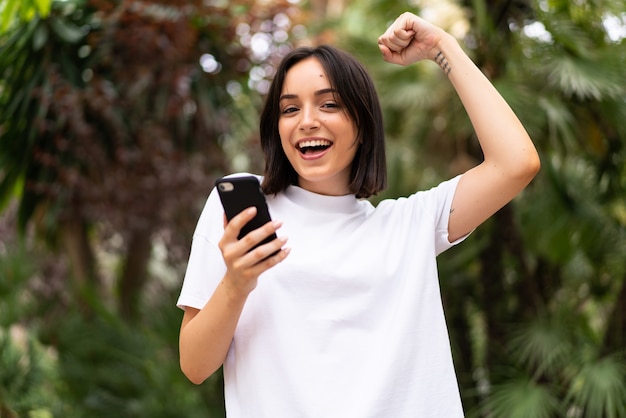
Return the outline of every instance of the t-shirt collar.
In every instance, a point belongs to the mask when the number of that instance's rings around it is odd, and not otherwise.
[[[318,194],[304,189],[298,186],[292,185],[286,189],[284,193],[287,198],[296,204],[315,211],[333,213],[353,213],[358,210],[360,206],[359,201],[354,194],[350,194],[341,196],[331,196]]]

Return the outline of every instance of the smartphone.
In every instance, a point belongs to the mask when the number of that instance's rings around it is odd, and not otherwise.
[[[242,227],[237,239],[242,238],[250,232],[262,226],[271,220],[269,210],[258,180],[256,176],[242,176],[238,177],[219,178],[215,183],[218,193],[228,221],[245,209],[254,206],[257,210],[255,217]],[[273,233],[255,246],[251,250],[259,246],[272,241],[278,237]]]

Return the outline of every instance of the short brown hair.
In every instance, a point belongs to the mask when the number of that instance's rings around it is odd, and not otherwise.
[[[297,184],[298,176],[288,160],[282,148],[278,127],[280,115],[279,101],[287,71],[297,63],[309,57],[314,57],[319,60],[329,78],[331,86],[337,93],[348,113],[357,126],[357,140],[360,144],[352,163],[349,189],[359,198],[367,198],[380,192],[386,187],[387,179],[383,121],[381,108],[373,81],[361,63],[348,53],[327,45],[316,47],[302,47],[295,49],[283,58],[273,80],[261,115],[260,126],[261,146],[265,156],[265,176],[262,187],[265,194],[274,194],[284,191],[288,186]]]

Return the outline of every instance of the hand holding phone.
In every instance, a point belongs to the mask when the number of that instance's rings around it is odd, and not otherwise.
[[[235,216],[244,210],[252,206],[256,207],[256,216],[241,228],[238,239],[242,238],[250,232],[264,225],[271,220],[265,197],[261,189],[258,179],[254,176],[242,176],[238,177],[219,178],[215,183],[228,222]],[[275,232],[262,241],[255,245],[251,250],[263,244],[268,243],[277,238]]]

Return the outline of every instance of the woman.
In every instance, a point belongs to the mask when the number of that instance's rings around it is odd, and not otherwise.
[[[432,189],[406,198],[384,201],[375,208],[364,199],[382,190],[386,183],[382,118],[373,84],[362,66],[349,55],[330,47],[296,49],[278,67],[261,119],[261,137],[267,165],[263,184],[273,221],[237,240],[240,228],[254,216],[254,209],[246,210],[226,224],[216,192],[210,195],[197,227],[179,305],[185,310],[180,333],[180,367],[190,380],[199,384],[224,364],[226,405],[228,417],[463,417],[438,285],[436,255],[464,239],[476,227],[512,199],[529,183],[539,169],[538,155],[524,128],[507,104],[449,34],[410,13],[404,13],[379,37],[379,46],[385,61],[406,66],[425,59],[435,60],[448,77],[465,106],[484,153],[484,161],[473,169]],[[275,231],[278,238],[249,252],[250,248]]]

